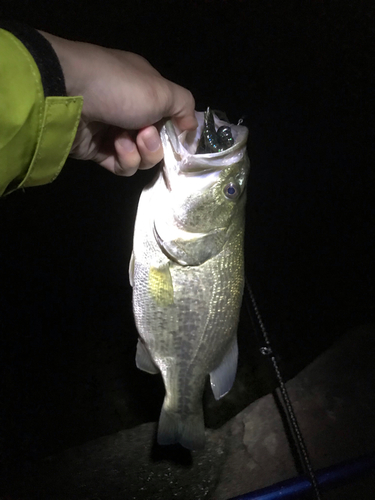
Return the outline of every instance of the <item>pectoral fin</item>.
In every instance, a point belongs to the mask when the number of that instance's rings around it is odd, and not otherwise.
[[[171,274],[169,264],[168,264],[157,267],[150,267],[149,271],[148,282],[148,291],[151,296],[158,306],[165,307],[170,306],[174,301],[174,294],[173,283]]]
[[[237,338],[235,337],[233,341],[218,367],[211,372],[210,375],[211,386],[215,399],[218,400],[228,393],[232,387],[236,376],[238,356],[238,349]]]
[[[131,286],[133,287],[134,281],[134,273],[135,261],[134,252],[132,252],[129,264],[129,281]]]
[[[155,374],[159,373],[159,370],[153,361],[147,349],[143,343],[138,339],[136,354],[136,364],[137,368],[141,370],[151,374]]]

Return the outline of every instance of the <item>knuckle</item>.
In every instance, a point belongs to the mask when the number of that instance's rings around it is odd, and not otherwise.
[[[127,177],[131,176],[137,171],[138,167],[139,166],[133,167],[125,166],[127,167],[125,167],[118,165],[117,164],[114,168],[114,173],[119,176]]]
[[[124,176],[130,176],[134,174],[139,167],[141,161],[139,157],[135,158],[128,158],[125,162],[123,159],[119,159],[116,163],[115,166],[115,172],[117,175]]]
[[[163,156],[163,152],[161,151],[156,152],[152,153],[146,151],[141,153],[141,159],[139,168],[142,169],[147,169],[151,168],[157,164],[162,160]]]
[[[195,100],[192,93],[188,90],[186,88],[186,99],[188,106],[192,108],[193,110],[195,107]]]

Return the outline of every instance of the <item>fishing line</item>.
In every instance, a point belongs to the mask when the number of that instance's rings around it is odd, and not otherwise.
[[[245,300],[246,308],[254,327],[254,331],[258,334],[258,330],[253,318],[254,313],[257,325],[260,329],[261,335],[260,341],[261,345],[260,351],[262,355],[267,356],[270,360],[272,364],[274,373],[276,377],[287,417],[287,423],[290,433],[293,437],[296,447],[299,453],[302,468],[308,476],[313,488],[314,496],[316,500],[321,500],[321,496],[318,484],[308,453],[307,448],[300,429],[291,401],[276,358],[276,351],[273,349],[253,293],[247,278],[245,278],[245,286],[249,299]]]

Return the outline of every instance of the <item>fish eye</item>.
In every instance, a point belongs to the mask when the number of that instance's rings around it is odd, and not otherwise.
[[[238,185],[232,182],[231,182],[227,184],[224,189],[224,194],[226,198],[230,199],[234,199],[238,197],[240,191]]]

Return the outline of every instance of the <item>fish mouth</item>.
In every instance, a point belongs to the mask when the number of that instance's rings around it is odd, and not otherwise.
[[[195,112],[198,123],[197,130],[180,132],[169,119],[161,129],[161,136],[164,152],[163,177],[166,188],[171,192],[174,180],[180,176],[199,177],[202,189],[215,182],[223,169],[241,161],[246,153],[246,144],[248,136],[248,129],[240,124],[235,125],[228,122],[223,115],[216,111],[211,112],[209,110],[205,112]],[[204,147],[203,152],[197,151],[203,134],[207,129],[208,115],[213,123],[215,134],[222,127],[229,128],[233,140],[227,149],[206,152],[208,148]]]
[[[236,125],[229,123],[223,113],[219,111],[211,111],[209,107],[206,112],[195,112],[196,118],[198,122],[197,130],[180,132],[174,126],[171,121],[166,123],[166,130],[171,144],[175,152],[182,156],[191,156],[209,158],[219,158],[232,153],[246,144],[248,133],[248,129],[240,124]],[[217,133],[223,128],[230,131],[231,140],[224,145],[218,143],[226,139],[217,137]],[[213,139],[210,145],[204,144],[205,133]]]

